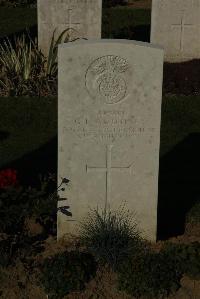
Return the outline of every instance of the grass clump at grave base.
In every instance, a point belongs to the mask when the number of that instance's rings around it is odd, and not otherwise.
[[[140,236],[137,230],[136,222],[131,223],[129,213],[124,213],[123,208],[118,217],[118,213],[103,211],[101,216],[97,210],[93,210],[91,213],[89,212],[87,217],[80,223],[80,229],[79,233],[80,243],[86,246],[88,251],[95,255],[98,261],[103,264],[108,263],[111,268],[115,271],[121,262],[130,254],[139,252],[145,248],[145,243]]]
[[[85,283],[95,276],[97,268],[97,264],[93,256],[87,252],[71,251],[65,251],[65,252],[57,254],[55,256],[45,259],[40,267],[41,269],[41,282],[47,294],[49,299],[60,299],[71,292],[76,291],[82,291],[85,287]]]

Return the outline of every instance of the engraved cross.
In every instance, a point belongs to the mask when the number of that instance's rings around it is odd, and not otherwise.
[[[74,22],[72,21],[72,17],[71,13],[73,9],[72,8],[68,8],[70,9],[67,9],[68,13],[68,22],[65,23],[70,25],[69,26],[71,29],[73,25],[80,25],[80,23],[78,22]]]
[[[172,28],[176,28],[176,27],[180,28],[181,32],[180,33],[180,51],[183,51],[184,37],[184,31],[185,27],[194,27],[194,25],[192,24],[188,24],[184,22],[185,16],[185,12],[184,10],[182,11],[181,22],[178,24],[172,24],[171,26]]]
[[[106,167],[88,167],[90,166],[86,165],[86,171],[87,173],[92,172],[99,172],[106,173],[106,195],[105,210],[107,206],[107,202],[110,202],[111,181],[111,175],[112,171],[123,172],[125,172],[131,174],[131,167],[133,163],[126,167],[112,167],[112,160],[111,162],[112,154],[112,149],[113,145],[109,145],[107,146],[106,159]]]

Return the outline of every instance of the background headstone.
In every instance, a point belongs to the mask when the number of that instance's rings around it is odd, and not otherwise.
[[[37,4],[38,18],[38,44],[44,54],[47,55],[50,44],[51,39],[54,29],[57,28],[55,36],[57,38],[62,31],[70,27],[76,30],[78,32],[71,31],[71,39],[78,37],[89,38],[101,38],[101,29],[102,7],[102,0],[38,0]]]
[[[58,214],[58,238],[67,233],[77,235],[78,221],[82,220],[89,211],[89,207],[102,211],[107,203],[107,209],[116,210],[125,202],[125,208],[136,214],[136,219],[143,236],[151,240],[156,240],[157,213],[157,199],[159,155],[163,62],[163,49],[140,41],[104,40],[83,41],[61,44],[58,51],[58,186],[63,178],[67,177],[72,184],[63,191],[59,191],[59,196],[68,200],[58,201],[58,207],[69,206],[72,217],[64,215],[60,210]]]
[[[152,0],[151,28],[151,42],[160,45],[164,47],[165,55],[165,61],[172,62],[178,62],[185,61],[197,58],[200,58],[200,0]]]

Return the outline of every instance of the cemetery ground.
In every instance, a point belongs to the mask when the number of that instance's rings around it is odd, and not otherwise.
[[[117,227],[108,226],[109,241],[103,243],[106,234],[96,232],[88,247],[78,239],[56,241],[56,222],[57,202],[56,191],[57,181],[56,177],[57,167],[57,80],[53,77],[46,79],[42,75],[40,83],[31,77],[27,82],[21,81],[13,73],[0,75],[0,80],[6,79],[7,88],[1,88],[0,109],[0,180],[1,184],[0,197],[0,298],[16,299],[55,298],[75,299],[104,298],[140,298],[156,298],[160,291],[160,298],[188,299],[200,297],[200,254],[199,250],[200,234],[200,194],[199,190],[200,180],[199,172],[200,166],[200,60],[194,60],[189,62],[174,64],[164,63],[164,70],[159,179],[158,214],[158,242],[155,244],[143,242],[139,239],[134,239],[131,259],[125,259],[121,269],[117,267],[115,258],[120,261],[120,251],[128,252],[127,240],[129,236],[128,229],[124,231],[124,238]],[[127,38],[149,42],[150,22],[150,11],[123,7],[103,10],[103,38]],[[0,9],[1,34],[8,37],[13,41],[13,33],[17,32],[20,37],[27,25],[32,26],[31,37],[35,37],[36,9],[24,8]],[[7,181],[17,185],[8,189],[2,188]],[[125,290],[118,290],[118,278]],[[65,182],[60,187],[68,188],[71,182]],[[5,169],[10,169],[14,172],[1,173]],[[166,295],[167,291],[175,289],[172,294]],[[69,294],[63,295],[69,287]],[[86,255],[92,247],[92,253]],[[67,254],[65,250],[73,252]],[[64,273],[60,269],[67,269]],[[130,295],[131,291],[136,296]],[[44,262],[47,257],[48,263]],[[2,181],[3,177],[8,179]],[[11,17],[14,21],[10,22]]]

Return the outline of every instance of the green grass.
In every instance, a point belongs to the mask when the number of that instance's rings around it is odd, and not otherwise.
[[[57,130],[57,112],[56,101],[47,105],[48,100],[21,98],[19,99],[0,99],[0,107],[2,114],[0,121],[0,130],[10,131],[11,135],[7,140],[1,141],[0,154],[1,158],[0,163],[9,161],[30,150],[35,148],[45,142],[54,135],[55,137]],[[196,132],[200,132],[200,104],[199,97],[168,96],[167,98],[163,97],[162,114],[161,136],[160,155],[162,156],[182,140],[190,133]],[[102,32],[104,38],[111,38],[114,34],[117,39],[117,34],[125,28],[135,26],[146,25],[150,24],[150,10],[140,9],[132,9],[125,7],[118,7],[110,9],[103,9]],[[34,8],[10,8],[0,7],[0,27],[1,29],[0,36],[4,36],[24,29],[28,26],[37,25],[37,10]],[[46,128],[40,129],[43,122],[46,122]],[[12,148],[16,149],[13,151],[9,150]],[[27,136],[31,136],[31,141]],[[39,108],[42,104],[42,109]]]
[[[10,133],[9,139],[0,140],[1,144],[0,151],[0,166],[5,163],[12,161],[26,153],[35,149],[46,142],[57,133],[57,110],[56,101],[53,101],[49,106],[48,99],[30,98],[20,98],[12,98],[0,98],[0,111],[2,112],[2,116],[0,120],[0,131],[5,131]],[[125,7],[118,7],[110,9],[103,9],[102,30],[103,38],[112,38],[113,34],[117,38],[117,34],[125,28],[135,26],[150,23],[150,10],[132,9],[128,9]],[[0,37],[1,37],[25,30],[28,27],[37,25],[37,9],[33,8],[14,8],[0,7]]]
[[[124,28],[132,28],[136,26],[145,25],[146,25],[150,24],[151,20],[151,12],[150,10],[142,9],[129,9],[125,7],[118,7],[116,8],[108,9],[104,9],[103,11],[102,28],[102,37],[105,38],[111,38],[114,36]]]
[[[118,7],[114,8],[108,9],[103,9],[102,26],[102,38],[111,38],[114,33],[128,26],[136,26],[146,24],[150,24],[150,10],[140,9],[128,9],[125,7]],[[24,30],[26,27],[30,27],[36,25],[37,25],[37,8],[16,8],[0,7],[0,38],[10,34]]]
[[[169,96],[167,97],[163,97],[162,110],[161,130],[161,134],[160,155],[162,156],[191,133],[200,132],[200,96]]]
[[[37,10],[34,8],[16,8],[0,7],[0,29],[1,27],[0,34],[0,38],[17,32],[23,31],[26,27],[30,27],[36,25],[37,23]]]
[[[19,158],[25,154],[38,148],[47,142],[57,134],[57,100],[54,98],[48,99],[50,98],[14,98],[11,97],[7,98],[0,98],[0,109],[1,113],[0,124],[0,131],[7,132],[10,134],[7,139],[1,140],[0,136],[0,167],[4,164]]]
[[[21,156],[26,153],[38,148],[57,134],[57,98],[0,98],[0,109],[1,113],[0,124],[0,131],[5,131],[10,133],[8,139],[1,140],[0,153],[0,166]],[[196,96],[169,96],[167,97],[163,97],[161,126],[160,155],[161,157],[191,133],[200,132],[200,97]]]

